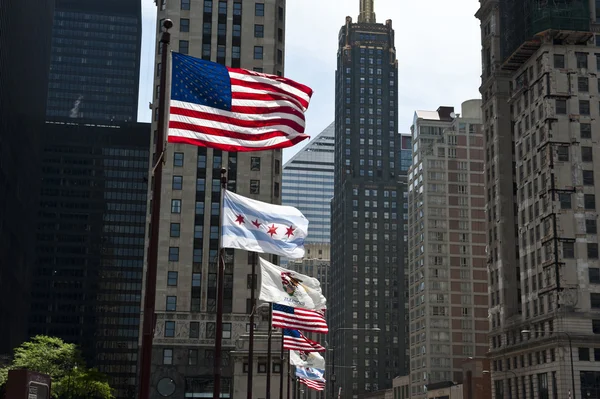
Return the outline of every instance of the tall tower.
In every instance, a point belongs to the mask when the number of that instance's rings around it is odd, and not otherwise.
[[[232,153],[180,144],[167,146],[163,178],[156,301],[156,326],[152,359],[151,398],[161,398],[173,388],[173,397],[202,397],[213,394],[213,368],[217,291],[217,260],[219,224],[220,170],[223,166],[228,171],[229,189],[247,197],[271,203],[281,203],[282,150],[248,153]],[[231,66],[280,75],[284,73],[285,27],[286,0],[242,1],[191,0],[169,1],[158,1],[158,29],[164,17],[174,21],[171,37],[171,50]],[[246,380],[234,379],[235,372],[243,376],[242,364],[236,372],[230,355],[232,351],[238,350],[239,338],[249,331],[251,258],[246,251],[227,250],[225,266],[222,398],[234,397],[233,392],[246,391]],[[255,355],[254,370],[263,373],[267,364],[266,357]],[[282,366],[278,362],[274,367],[273,382],[277,379]],[[264,390],[255,385],[255,395],[264,395]],[[272,255],[260,255],[271,261],[277,262]],[[273,396],[279,384],[272,382]],[[154,84],[158,88],[158,72]],[[164,66],[156,64],[157,71]],[[155,98],[154,109],[159,104]]]
[[[358,23],[369,23],[376,24],[376,18],[374,10],[374,0],[360,0],[360,11],[358,19]]]
[[[334,195],[332,202],[332,227],[331,306],[328,312],[331,324],[330,344],[335,352],[335,370],[330,369],[329,380],[335,372],[335,393],[340,386],[344,396],[356,398],[362,393],[391,387],[392,377],[404,374],[405,357],[404,336],[404,292],[403,237],[401,217],[403,205],[403,195],[398,179],[400,172],[400,136],[397,132],[397,63],[391,19],[384,24],[375,24],[371,1],[366,1],[360,5],[364,22],[353,23],[351,17],[347,17],[339,35],[338,64],[336,74]]]
[[[564,397],[583,398],[598,395],[599,364],[589,362],[592,353],[600,355],[597,335],[600,331],[600,265],[598,260],[597,201],[600,191],[594,180],[600,171],[593,157],[600,149],[594,135],[600,130],[596,71],[600,64],[594,41],[597,2],[589,0],[556,1],[552,2],[512,0],[503,1],[483,0],[476,15],[481,21],[483,70],[480,90],[483,98],[484,130],[486,157],[485,177],[486,181],[490,312],[490,351],[493,397]]]
[[[462,380],[462,366],[467,358],[484,358],[487,351],[487,326],[488,302],[486,257],[485,204],[483,169],[483,137],[481,131],[481,103],[478,99],[463,103],[461,116],[454,114],[453,107],[439,107],[437,111],[416,111],[412,128],[413,140],[413,164],[409,173],[409,225],[408,230],[410,282],[410,332],[411,398],[426,398],[428,384]]]

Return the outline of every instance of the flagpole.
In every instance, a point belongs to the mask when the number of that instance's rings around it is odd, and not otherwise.
[[[279,391],[279,399],[283,399],[283,390],[285,369],[284,360],[285,360],[284,355],[284,338],[283,331],[282,329],[281,346],[281,353],[280,357],[281,365],[280,382]],[[272,305],[271,303],[270,309],[271,321],[270,328],[272,328]],[[288,374],[289,372],[289,365],[288,367]]]
[[[160,212],[161,204],[162,174],[164,159],[164,151],[166,116],[166,94],[169,46],[170,42],[170,34],[168,30],[174,25],[170,19],[165,19],[162,24],[163,30],[160,41],[161,51],[161,59],[160,82],[156,144],[156,149],[150,181],[151,187],[151,207],[150,226],[144,299],[142,337],[140,365],[140,374],[138,399],[150,399],[150,387],[153,339],[156,318],[155,313],[156,289],[158,254]]]
[[[272,306],[270,306],[269,311],[268,336],[267,349],[268,367],[267,371],[266,392],[266,399],[271,399],[271,382],[272,360],[272,341],[271,343],[272,337]],[[280,372],[283,373],[283,371]]]
[[[291,387],[292,380],[291,367],[290,358],[288,354],[288,374],[287,393],[287,399],[290,399]]]
[[[214,376],[213,399],[219,399],[221,395],[221,372],[223,319],[223,304],[224,282],[224,268],[225,264],[224,253],[224,249],[222,246],[222,231],[220,231],[219,238],[219,251],[218,268],[217,291],[217,309],[216,320],[215,343]],[[222,230],[224,215],[224,197],[227,186],[227,172],[225,168],[221,168],[221,173],[220,221],[220,229]]]
[[[256,267],[258,254],[254,252],[252,254],[251,289],[251,297],[250,299],[251,303],[250,326],[249,339],[248,362],[247,391],[247,399],[252,399],[253,395],[253,379],[254,335],[254,314],[256,310],[255,290],[256,280]]]

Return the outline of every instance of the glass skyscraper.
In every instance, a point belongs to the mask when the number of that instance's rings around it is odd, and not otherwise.
[[[50,70],[48,99],[46,115],[51,120],[63,118],[107,121],[116,123],[136,121],[137,117],[141,37],[141,5],[139,0],[57,0],[54,16],[54,25],[52,35],[52,56]]]
[[[299,209],[309,220],[309,234],[307,238],[307,243],[330,243],[330,225],[331,221],[330,202],[333,196],[334,176],[334,143],[335,127],[332,123],[283,166],[282,203]]]

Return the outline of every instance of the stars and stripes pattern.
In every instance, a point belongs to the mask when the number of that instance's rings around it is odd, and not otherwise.
[[[313,91],[308,87],[287,78],[241,69],[230,68],[219,64],[174,52],[172,56],[172,73],[170,115],[168,135],[168,141],[172,143],[182,143],[231,151],[256,151],[290,147],[310,137],[305,134],[305,116]]]
[[[325,388],[325,382],[323,382],[307,379],[301,378],[297,378],[298,382],[305,385],[309,388],[314,389],[312,390],[323,391]]]
[[[323,310],[308,310],[299,308],[295,308],[278,304],[273,304],[272,313],[272,326],[276,328],[299,330],[307,332],[328,333],[328,329]]]
[[[296,330],[287,329],[283,329],[283,349],[302,351],[307,352],[325,352],[327,349],[318,343],[307,338],[303,334]]]

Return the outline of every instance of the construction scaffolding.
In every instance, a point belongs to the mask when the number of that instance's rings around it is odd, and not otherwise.
[[[501,24],[502,35],[501,40],[501,51],[503,63],[518,49],[526,43],[535,40],[536,35],[547,30],[578,31],[590,31],[590,0],[500,0]]]

